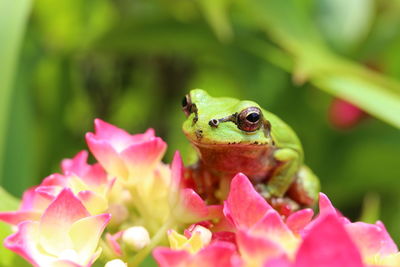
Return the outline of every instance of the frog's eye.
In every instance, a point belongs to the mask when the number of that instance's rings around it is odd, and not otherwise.
[[[262,123],[262,114],[261,110],[257,107],[250,107],[241,111],[238,115],[237,120],[237,124],[238,128],[244,131],[248,132],[252,132],[257,130],[261,127]]]
[[[191,100],[189,95],[185,95],[183,99],[182,100],[182,108],[183,112],[187,115],[185,116],[189,116],[192,111],[192,105]]]

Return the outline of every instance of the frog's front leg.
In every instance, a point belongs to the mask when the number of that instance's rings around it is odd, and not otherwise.
[[[295,150],[288,148],[283,148],[275,151],[273,155],[274,160],[277,162],[278,166],[274,171],[272,175],[268,181],[265,189],[267,194],[271,197],[279,198],[283,197],[291,185],[300,166],[300,157],[299,153]]]

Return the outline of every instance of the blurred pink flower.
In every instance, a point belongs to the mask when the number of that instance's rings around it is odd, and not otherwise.
[[[329,111],[329,119],[333,126],[340,129],[346,129],[356,125],[367,115],[363,110],[349,102],[338,98],[332,100],[332,102]]]

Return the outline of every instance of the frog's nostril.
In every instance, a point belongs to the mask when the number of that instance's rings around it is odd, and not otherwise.
[[[209,125],[212,127],[217,128],[219,123],[219,120],[215,119],[211,119],[209,122]]]

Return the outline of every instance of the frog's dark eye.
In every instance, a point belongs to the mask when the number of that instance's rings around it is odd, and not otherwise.
[[[185,116],[189,116],[192,111],[192,105],[191,100],[189,95],[185,95],[182,100],[181,105],[182,103],[182,108],[183,112],[187,115]]]
[[[261,127],[262,123],[262,114],[261,110],[257,107],[250,107],[241,111],[238,115],[237,120],[237,124],[238,128],[244,131],[248,132],[252,132],[257,130]]]

